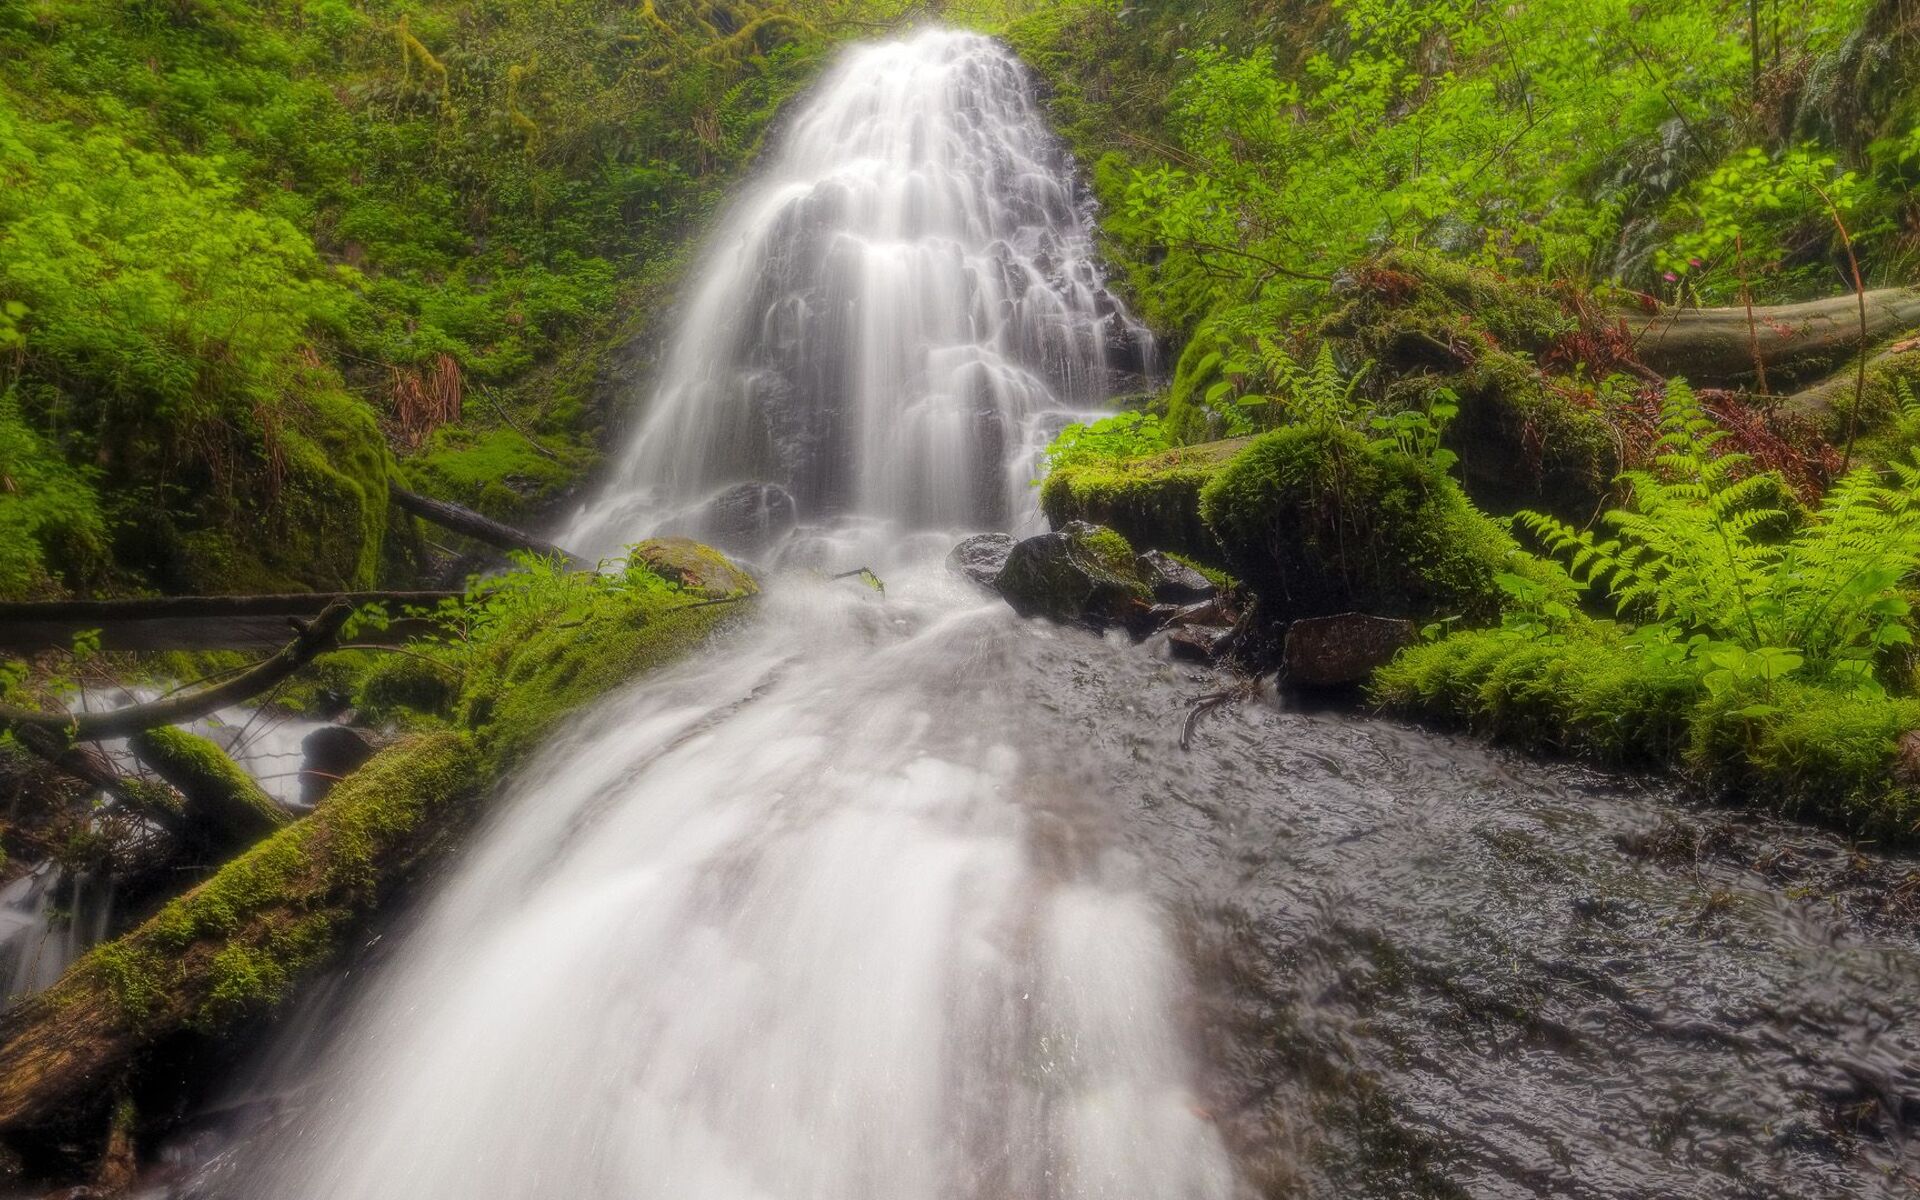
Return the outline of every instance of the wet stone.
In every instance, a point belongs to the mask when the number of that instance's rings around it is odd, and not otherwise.
[[[1416,632],[1412,621],[1351,613],[1332,616],[1300,619],[1289,625],[1284,646],[1284,678],[1289,685],[1306,688],[1336,688],[1356,686],[1365,682],[1376,669],[1390,661],[1398,651],[1414,641]]]
[[[1218,662],[1231,629],[1223,627],[1194,625],[1174,629],[1168,636],[1169,653],[1177,660],[1211,664]]]
[[[1011,535],[1004,533],[987,533],[968,537],[955,546],[946,558],[946,565],[949,570],[962,575],[985,587],[992,588],[1016,543]]]
[[[1216,588],[1202,573],[1159,550],[1150,550],[1138,556],[1138,567],[1155,600],[1175,604],[1206,600],[1215,594]]]

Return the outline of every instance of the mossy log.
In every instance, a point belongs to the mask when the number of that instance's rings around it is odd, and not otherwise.
[[[1828,375],[1858,352],[1863,342],[1859,298],[1851,293],[1821,300],[1780,306],[1747,308],[1663,308],[1653,313],[1628,316],[1638,360],[1663,375],[1684,377],[1696,386],[1744,386],[1757,379],[1756,354],[1771,380],[1805,381]],[[1865,342],[1869,346],[1920,326],[1920,288],[1886,288],[1867,292]]]
[[[176,727],[161,727],[136,733],[128,742],[135,755],[184,797],[184,835],[189,843],[221,856],[244,850],[288,824],[292,817],[213,741]]]
[[[1842,370],[1785,398],[1781,403],[1784,410],[1810,419],[1834,441],[1843,436],[1846,418],[1858,398],[1861,405],[1860,426],[1867,429],[1896,411],[1899,405],[1898,387],[1901,381],[1920,392],[1920,343],[1904,340],[1874,355],[1867,363],[1864,379],[1853,369]]]
[[[181,1032],[212,1031],[279,1005],[302,973],[322,961],[434,847],[481,790],[482,758],[469,738],[451,733],[419,737],[385,750],[338,787],[327,804],[256,846],[130,933],[94,949],[49,989],[0,1015],[0,1132],[15,1133],[80,1117],[106,1101],[112,1086],[141,1052]]]

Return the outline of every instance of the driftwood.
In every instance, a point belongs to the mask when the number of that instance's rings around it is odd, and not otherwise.
[[[12,729],[16,742],[57,769],[104,794],[182,841],[188,836],[184,799],[164,785],[120,773],[103,753],[93,746],[69,743],[63,736],[35,726],[23,726]]]
[[[1739,386],[1757,379],[1756,352],[1770,377],[1804,380],[1828,375],[1862,348],[1860,298],[1852,293],[1817,301],[1749,310],[1743,307],[1663,309],[1653,314],[1635,314],[1626,318],[1636,340],[1635,353],[1641,363],[1665,376],[1680,376],[1699,386]],[[1888,288],[1866,292],[1866,342],[1869,346],[1920,326],[1920,288]]]
[[[152,728],[189,722],[258,695],[286,679],[336,644],[340,630],[354,611],[347,605],[336,602],[299,630],[294,640],[273,656],[224,682],[199,690],[106,712],[92,713],[45,712],[0,704],[0,729],[37,729],[78,742],[128,736]]]
[[[577,556],[547,541],[492,519],[464,506],[419,495],[393,485],[390,490],[394,503],[406,512],[441,527],[503,550],[528,552],[544,557],[558,557],[572,565],[589,565]]]

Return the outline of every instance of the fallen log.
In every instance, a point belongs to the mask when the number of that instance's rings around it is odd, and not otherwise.
[[[1898,402],[1895,380],[1906,379],[1912,387],[1920,387],[1920,340],[1910,339],[1896,343],[1872,356],[1866,364],[1862,419],[1869,424],[1886,416]],[[1852,369],[1834,374],[1794,393],[1780,401],[1784,410],[1812,419],[1833,441],[1842,436],[1843,417],[1850,412],[1860,389],[1860,379]]]
[[[1791,305],[1753,308],[1670,308],[1625,317],[1635,340],[1635,355],[1641,363],[1663,375],[1683,377],[1697,386],[1744,386],[1757,379],[1756,353],[1771,380],[1803,381],[1829,374],[1863,347],[1859,297],[1851,294]],[[1865,344],[1870,346],[1920,326],[1920,288],[1885,288],[1867,292]]]
[[[503,550],[529,552],[542,557],[557,557],[574,566],[592,566],[574,554],[550,542],[504,524],[468,508],[451,502],[425,497],[396,486],[389,486],[392,499],[402,510],[438,526]]]
[[[0,1014],[0,1133],[57,1125],[102,1102],[138,1053],[173,1035],[216,1028],[278,1004],[301,975],[334,951],[345,932],[361,921],[421,862],[478,792],[482,766],[470,739],[442,733],[413,739],[384,751],[340,785],[326,805],[275,834],[121,938],[94,948],[49,989]]]
[[[0,729],[36,728],[77,742],[128,736],[147,729],[189,722],[253,697],[280,683],[337,643],[339,632],[354,611],[348,605],[335,603],[299,629],[294,640],[276,654],[231,679],[203,689],[109,711],[93,713],[43,712],[0,703]]]
[[[128,742],[135,755],[183,796],[186,840],[206,847],[222,859],[247,848],[288,824],[293,818],[217,745],[201,736],[168,725],[135,733]]]
[[[393,617],[384,629],[367,631],[360,640],[396,643],[432,632],[432,620],[400,616],[407,610],[431,610],[463,593],[448,591],[375,591],[367,592],[147,597],[39,602],[0,602],[0,649],[26,653],[66,647],[83,631],[97,631],[102,650],[148,651],[174,649],[265,649],[285,642],[287,617],[312,617],[337,602],[356,609],[379,606]]]

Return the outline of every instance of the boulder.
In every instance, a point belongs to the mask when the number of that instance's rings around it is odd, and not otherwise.
[[[1413,621],[1350,613],[1338,615],[1298,619],[1289,625],[1285,639],[1283,679],[1288,685],[1305,688],[1340,688],[1360,685],[1417,637]]]
[[[1165,603],[1183,604],[1206,600],[1214,595],[1217,590],[1212,583],[1196,569],[1159,550],[1150,550],[1138,556],[1137,565],[1155,600]]]
[[[1188,625],[1175,628],[1168,634],[1168,650],[1173,659],[1208,664],[1216,663],[1220,658],[1226,641],[1232,631],[1226,626]]]
[[[717,551],[690,538],[662,537],[641,542],[632,548],[630,562],[707,599],[722,600],[753,594],[758,588],[751,575]]]
[[[985,533],[966,538],[953,548],[946,560],[947,568],[991,589],[1017,543],[1011,535],[1004,533]]]
[[[335,724],[320,727],[307,735],[302,741],[303,760],[300,775],[300,804],[311,808],[327,795],[337,783],[370,759],[389,739],[371,730]]]
[[[706,541],[743,555],[760,555],[773,548],[793,530],[797,523],[797,507],[793,496],[778,484],[753,482],[729,487],[709,500],[694,523],[695,530]]]
[[[1075,521],[1058,530],[1021,541],[1014,546],[993,585],[1023,617],[1039,617],[1101,629],[1116,625],[1137,625],[1150,605],[1149,587],[1139,572],[1135,556],[1125,538],[1112,530]]]

